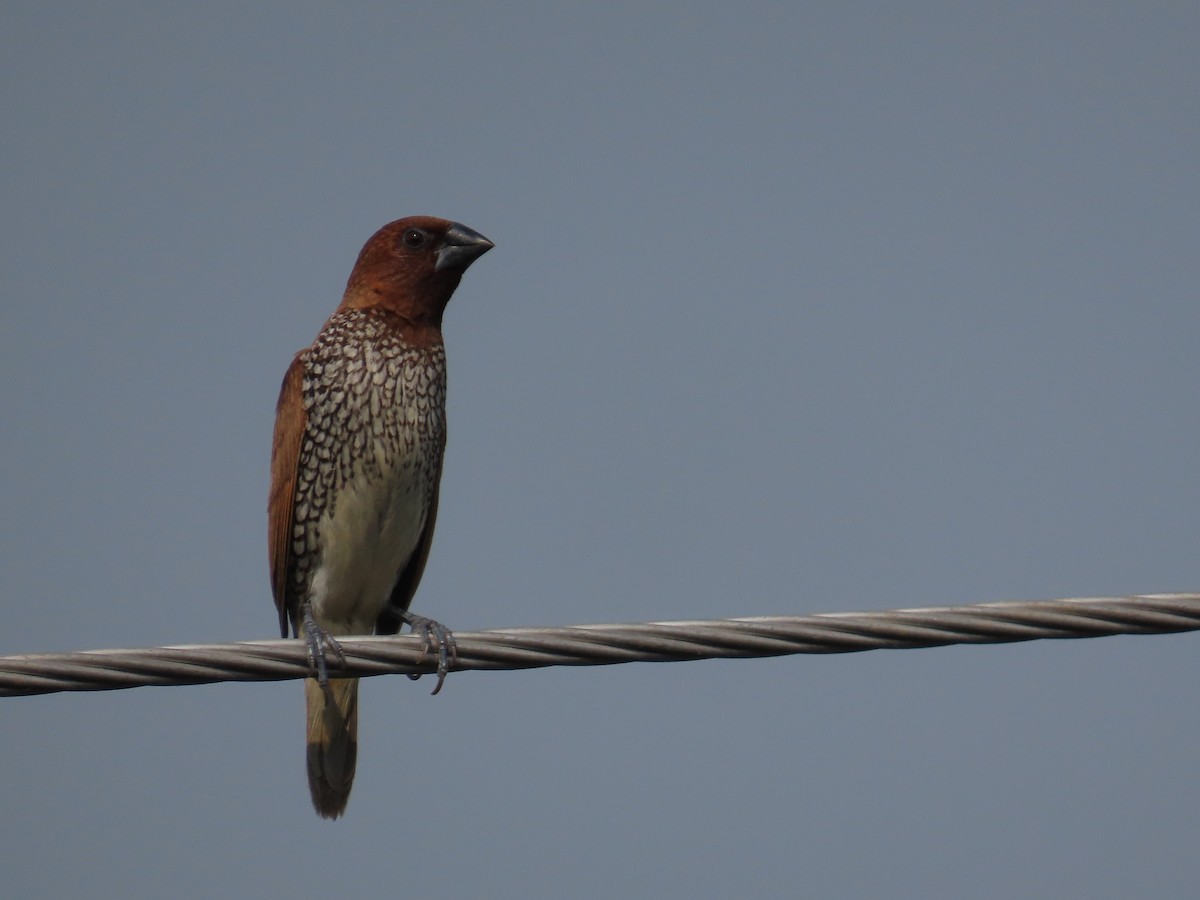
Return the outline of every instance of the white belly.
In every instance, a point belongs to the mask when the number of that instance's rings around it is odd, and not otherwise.
[[[370,481],[361,477],[350,480],[339,492],[331,514],[327,512],[320,520],[321,558],[313,575],[310,594],[314,616],[319,624],[334,634],[370,634],[401,572],[416,548],[423,530],[427,500],[414,467],[409,465]]]

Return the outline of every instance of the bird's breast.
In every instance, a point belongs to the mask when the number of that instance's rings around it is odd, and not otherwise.
[[[294,538],[303,542],[308,571],[297,573],[319,623],[335,634],[370,634],[399,577],[420,542],[440,473],[445,437],[445,367],[441,347],[414,349],[392,334],[372,330],[368,319],[337,326],[333,319],[309,352],[303,390],[307,421],[297,487]]]

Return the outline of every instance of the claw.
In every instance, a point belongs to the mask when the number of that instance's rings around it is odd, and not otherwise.
[[[441,690],[450,666],[457,659],[457,646],[452,632],[442,624],[434,620],[405,610],[400,615],[401,620],[408,624],[412,633],[422,633],[424,640],[421,661],[432,651],[436,643],[437,651],[437,683],[430,695],[436,695]],[[420,674],[407,676],[412,680],[418,680]]]
[[[306,643],[310,668],[316,670],[319,684],[324,688],[328,683],[328,670],[326,656],[327,651],[331,651],[338,659],[339,665],[345,666],[345,655],[340,645],[329,632],[316,622],[309,603],[304,603],[302,609],[303,630]]]

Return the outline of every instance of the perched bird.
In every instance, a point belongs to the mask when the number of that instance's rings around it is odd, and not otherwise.
[[[456,222],[421,215],[386,224],[366,242],[351,273],[341,303],[309,347],[296,354],[283,379],[274,427],[268,512],[269,552],[272,586],[282,636],[305,637],[317,677],[306,679],[308,777],[314,807],[322,817],[334,819],[345,810],[356,767],[358,679],[327,678],[326,649],[341,653],[333,635],[395,634],[403,623],[425,634],[427,647],[438,646],[438,690],[445,675],[453,638],[440,624],[408,611],[426,563],[435,522],[446,432],[445,413],[446,369],[441,327],[443,312],[467,267],[494,245],[480,234]]]

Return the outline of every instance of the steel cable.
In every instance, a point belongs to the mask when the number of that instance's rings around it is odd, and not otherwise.
[[[1173,633],[1200,629],[1200,594],[1182,593],[903,609],[889,611],[557,627],[514,628],[455,633],[456,651],[451,670],[511,670],[563,665],[579,666],[826,653],[1117,635]],[[312,674],[302,640],[267,640],[251,642],[38,654],[0,657],[0,696],[236,681],[271,681],[301,678]],[[418,636],[339,638],[345,661],[329,658],[334,675],[361,677],[396,673],[417,674],[433,672],[433,661]]]

